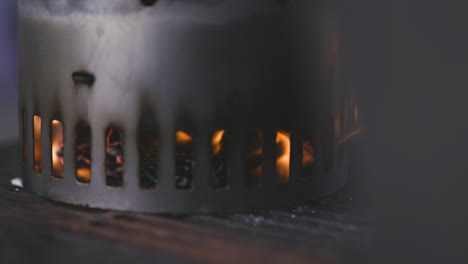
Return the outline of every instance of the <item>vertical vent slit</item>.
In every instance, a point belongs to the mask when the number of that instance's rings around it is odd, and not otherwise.
[[[276,134],[276,173],[277,181],[281,183],[289,182],[290,172],[290,167],[291,159],[290,161],[291,153],[291,137],[290,133],[283,130],[279,130]]]
[[[91,174],[91,166],[92,162],[91,149],[91,129],[89,125],[85,123],[81,122],[76,125],[75,144],[75,160],[76,178],[78,182],[83,183],[90,183],[92,175]]]
[[[33,132],[34,136],[33,140],[34,160],[34,169],[37,174],[40,174],[42,171],[41,167],[42,157],[42,147],[41,132],[41,128],[42,120],[40,116],[34,115],[33,120]]]
[[[312,176],[315,165],[316,158],[315,155],[315,149],[312,138],[305,138],[302,143],[302,171],[303,169],[302,176],[304,177]]]
[[[259,129],[260,130],[256,130],[248,132],[246,137],[247,141],[246,150],[246,172],[247,178],[246,180],[247,186],[252,186],[261,184],[261,180],[263,171],[263,131]]]
[[[177,189],[184,190],[188,190],[192,189],[193,172],[195,165],[195,161],[193,155],[193,137],[189,133],[180,130],[176,132],[176,150],[175,154],[176,164],[175,172],[176,170],[175,184]]]
[[[151,118],[145,118],[140,122],[139,129],[138,141],[139,153],[139,184],[141,189],[147,190],[151,190],[156,188],[158,183],[158,178],[159,158],[160,144],[159,131],[155,121]]]
[[[124,151],[123,150],[123,138],[124,134],[122,130],[118,128],[114,127],[109,127],[106,131],[106,150],[105,157],[106,155],[105,164],[106,185],[113,187],[119,187],[123,186]]]
[[[211,164],[211,176],[212,184],[215,189],[222,189],[226,188],[228,184],[227,179],[228,172],[226,164],[226,148],[225,144],[226,130],[218,130],[213,133],[211,140],[212,153]]]
[[[57,120],[53,120],[51,126],[51,143],[52,173],[52,177],[59,179],[62,179],[64,176],[64,141],[63,126],[62,122]]]

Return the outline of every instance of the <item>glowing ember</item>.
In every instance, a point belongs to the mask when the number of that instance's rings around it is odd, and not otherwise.
[[[40,116],[34,115],[33,121],[34,133],[34,169],[36,173],[41,173],[41,165],[42,154],[41,133],[41,125],[42,121]]]
[[[279,182],[289,182],[290,161],[291,145],[290,139],[290,135],[287,131],[279,130],[276,136],[276,141],[278,152],[276,163],[276,171]]]
[[[176,140],[177,144],[186,144],[191,143],[192,139],[192,138],[188,133],[181,131],[177,131],[176,134]]]
[[[106,142],[106,182],[108,186],[112,186],[117,187],[122,186],[123,182],[123,155],[124,157],[123,148],[123,134],[121,130],[114,128],[110,128],[107,133]]]
[[[262,132],[260,131],[256,134],[255,145],[254,143],[251,149],[250,147],[248,153],[247,151],[247,156],[250,157],[257,157],[262,156],[263,152],[262,141]]]
[[[225,130],[219,130],[215,132],[212,138],[212,143],[213,155],[216,155],[222,151],[222,146],[221,142],[225,133]]]
[[[340,117],[335,117],[334,124],[335,131],[335,135],[340,135],[341,131],[341,121]]]
[[[225,134],[225,130],[218,130],[214,132],[212,139],[212,168],[211,170],[212,182],[215,188],[225,188],[227,185],[227,169],[225,163],[224,142],[223,144]]]
[[[88,168],[78,168],[76,171],[76,175],[81,181],[82,182],[89,182],[91,178],[91,170]]]
[[[361,128],[359,128],[355,130],[350,132],[343,137],[339,140],[339,143],[342,144],[349,140],[355,136],[361,133],[364,130]]]
[[[314,164],[315,160],[315,153],[313,145],[311,140],[305,140],[303,143],[303,147],[302,164],[304,167],[311,166]]]
[[[151,140],[149,144],[145,145],[146,147],[144,152],[143,150],[144,158],[148,159],[152,159],[156,157],[157,153],[157,150],[160,144],[158,140],[154,139],[152,140]]]
[[[354,107],[354,120],[357,124],[358,123],[360,122],[360,118],[359,109],[357,105]]]
[[[91,180],[91,148],[90,150],[91,142],[91,131],[89,126],[85,124],[79,123],[76,127],[76,137],[75,141],[76,145],[75,152],[76,156],[75,160],[76,172],[76,178],[79,182],[84,183],[89,183]]]
[[[58,178],[64,178],[64,163],[63,152],[64,148],[63,139],[63,126],[61,122],[57,120],[53,120],[52,123],[52,176]]]
[[[255,185],[260,184],[261,180],[261,176],[263,172],[263,134],[262,130],[258,130],[253,133],[250,133],[247,138],[248,139],[246,155],[247,179],[247,185]]]
[[[191,188],[192,184],[192,174],[195,163],[193,159],[192,136],[187,133],[183,131],[177,131],[176,134],[176,178],[175,180],[176,188],[186,190]]]

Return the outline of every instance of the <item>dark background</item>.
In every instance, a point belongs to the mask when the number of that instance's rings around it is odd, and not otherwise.
[[[467,50],[468,44],[467,1],[366,1],[341,1],[341,16],[345,42],[346,78],[345,83],[359,90],[364,123],[366,130],[366,141],[354,155],[361,155],[360,171],[353,177],[363,177],[363,193],[368,195],[367,202],[371,204],[372,213],[377,219],[378,233],[376,247],[369,251],[369,256],[378,258],[371,263],[467,263],[468,246],[467,225],[467,196],[468,177],[467,158],[467,121],[468,55]]]
[[[351,1],[339,1],[338,6],[344,44],[344,83],[351,88],[356,88],[359,92],[366,140],[353,153],[358,163],[353,176],[362,182],[359,196],[361,203],[369,207],[378,227],[375,246],[362,256],[368,263],[467,263],[468,241],[467,231],[468,217],[468,202],[467,121],[468,55],[468,10],[466,1],[380,1],[355,0]],[[0,8],[0,141],[13,138],[17,135],[16,49],[14,0],[1,0]]]
[[[2,142],[17,137],[18,132],[17,113],[17,89],[16,87],[17,79],[16,42],[16,0],[2,0],[0,3],[0,142]]]

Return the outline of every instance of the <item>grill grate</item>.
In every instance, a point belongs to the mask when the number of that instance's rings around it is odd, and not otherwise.
[[[369,220],[356,210],[350,186],[338,193],[321,201],[293,207],[250,213],[215,215],[160,216],[155,215],[83,209],[50,202],[24,192],[9,192],[9,178],[19,176],[19,148],[15,145],[0,147],[0,193],[0,226],[17,226],[24,231],[16,235],[29,239],[42,239],[34,234],[44,233],[44,225],[49,232],[48,236],[64,231],[61,235],[66,241],[59,239],[47,242],[51,252],[55,253],[54,247],[62,243],[84,250],[93,251],[97,244],[107,241],[111,241],[103,252],[95,256],[95,264],[106,257],[102,254],[121,256],[123,260],[129,257],[129,250],[120,247],[136,249],[137,259],[141,260],[144,254],[160,258],[167,255],[190,262],[217,263],[234,263],[254,261],[268,261],[272,263],[284,263],[286,257],[289,263],[328,263],[334,263],[349,250],[358,250],[371,243],[373,231]],[[16,250],[31,253],[27,243],[15,243]],[[74,251],[66,250],[68,262]],[[31,241],[36,245],[42,241]],[[169,258],[167,264],[174,259]],[[82,235],[87,236],[83,241]]]

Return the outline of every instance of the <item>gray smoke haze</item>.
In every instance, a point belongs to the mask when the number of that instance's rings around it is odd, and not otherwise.
[[[258,0],[254,1],[248,0],[200,0],[196,1],[190,0],[174,0],[157,2],[154,7],[145,7],[139,1],[119,0],[82,0],[78,1],[74,0],[18,0],[20,6],[27,6],[33,9],[34,12],[45,11],[50,15],[94,14],[127,14],[138,11],[151,12],[163,19],[193,20],[208,23],[222,24],[234,19],[264,12],[269,14],[277,8],[267,0]]]

